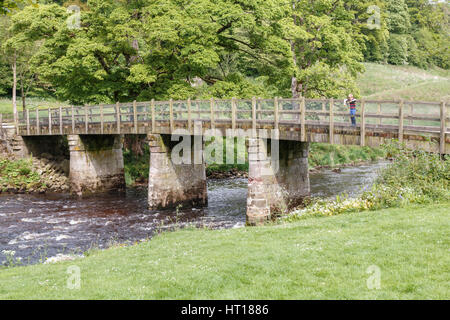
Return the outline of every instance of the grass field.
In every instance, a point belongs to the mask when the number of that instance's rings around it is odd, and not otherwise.
[[[388,100],[393,99],[400,99],[422,101],[435,101],[448,100],[450,97],[450,70],[435,69],[425,70],[410,66],[402,66],[384,65],[372,63],[365,63],[366,72],[358,77],[357,84],[360,89],[362,96],[368,99],[384,99]]]
[[[438,205],[392,209],[322,218],[311,218],[294,223],[273,226],[212,231],[208,230],[185,230],[163,234],[150,241],[129,247],[119,247],[108,250],[92,252],[83,259],[51,265],[38,265],[0,270],[0,299],[200,299],[446,299],[450,298],[449,271],[450,258],[448,251],[450,243],[448,235],[450,224],[448,217],[450,202]],[[67,289],[68,267],[75,265],[80,268],[81,289]],[[379,270],[380,289],[369,289],[368,284],[377,274],[369,270]]]

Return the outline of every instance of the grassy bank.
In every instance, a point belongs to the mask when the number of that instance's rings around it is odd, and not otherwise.
[[[422,101],[441,101],[449,98],[450,86],[450,70],[434,69],[425,70],[410,66],[402,66],[384,65],[372,63],[364,63],[366,72],[360,75],[357,80],[357,84],[360,89],[362,96],[369,99],[400,99]]]
[[[309,164],[311,168],[324,166],[333,167],[343,165],[349,165],[364,162],[380,160],[386,157],[385,151],[381,148],[335,145],[320,143],[311,143],[309,158]]]
[[[138,245],[95,252],[82,259],[50,265],[38,265],[0,270],[0,299],[77,299],[81,298],[98,299],[206,299],[448,299],[450,294],[448,284],[450,259],[448,254],[449,202],[427,206],[419,206],[321,218],[310,218],[294,223],[263,227],[213,231],[205,230],[186,230],[163,234],[150,241]],[[65,288],[68,278],[67,267],[77,265],[81,272],[81,290],[72,290]],[[371,265],[380,270],[380,289],[369,289],[366,284],[370,275],[366,272]]]

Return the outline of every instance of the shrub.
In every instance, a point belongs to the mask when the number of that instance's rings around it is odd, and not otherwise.
[[[345,195],[337,196],[334,200],[318,199],[312,199],[303,208],[295,210],[283,219],[288,221],[292,221],[309,216],[329,216],[352,212],[393,207],[399,207],[411,204],[420,204],[444,201],[450,200],[450,156],[446,156],[442,161],[439,154],[433,154],[420,150],[408,150],[405,145],[394,141],[387,144],[383,147],[387,155],[393,158],[392,164],[382,170],[371,190],[365,192],[359,197],[352,199]]]

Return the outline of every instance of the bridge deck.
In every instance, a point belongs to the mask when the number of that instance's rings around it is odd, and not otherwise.
[[[280,139],[319,142],[330,142],[336,144],[378,146],[387,139],[398,139],[413,147],[419,146],[429,151],[450,154],[450,130],[448,123],[450,119],[445,102],[399,101],[389,101],[361,100],[358,107],[356,128],[351,126],[347,106],[333,99],[253,99],[161,101],[121,103],[111,105],[75,106],[29,110],[19,114],[16,127],[17,133],[24,136],[80,134],[141,134],[154,133],[171,134],[181,128],[193,134],[214,134],[208,129],[217,129],[224,135],[227,129],[235,129],[230,132],[235,136],[249,135],[252,129],[266,129],[270,132],[277,132]]]

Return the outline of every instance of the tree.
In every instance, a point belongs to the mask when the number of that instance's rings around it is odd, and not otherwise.
[[[327,96],[336,97],[341,96],[351,90],[358,94],[353,81],[357,73],[362,71],[363,67],[359,62],[363,60],[361,52],[361,44],[353,40],[352,13],[347,11],[342,1],[331,1],[327,0],[313,1],[302,0],[293,2],[289,7],[290,11],[290,17],[286,18],[286,24],[285,37],[290,41],[292,58],[296,67],[291,82],[291,92],[293,97],[300,95],[312,97],[320,97]]]

